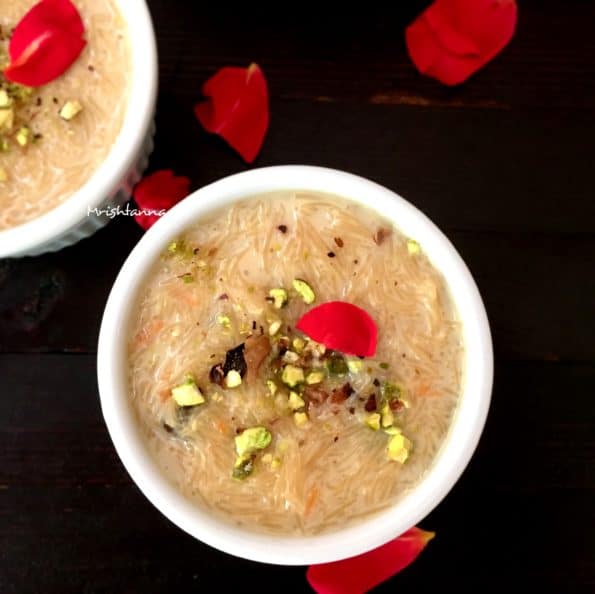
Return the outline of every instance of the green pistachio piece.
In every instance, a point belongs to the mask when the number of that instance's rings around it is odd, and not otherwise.
[[[292,410],[296,411],[304,407],[305,407],[305,402],[295,391],[290,391],[288,402],[289,406]]]
[[[361,360],[357,358],[351,358],[347,359],[347,365],[350,372],[355,374],[360,373],[363,367],[363,364]]]
[[[0,109],[0,130],[10,131],[14,124],[14,110],[11,108]]]
[[[306,384],[313,385],[321,383],[325,378],[325,374],[324,370],[311,370],[306,377]]]
[[[365,420],[365,424],[370,428],[376,431],[380,429],[380,425],[381,417],[379,413],[371,413]]]
[[[308,422],[308,417],[306,413],[304,412],[295,412],[293,416],[295,425],[299,427],[300,427],[304,425]]]
[[[232,473],[232,477],[237,480],[244,480],[253,472],[254,468],[254,455],[247,455],[245,456],[241,456],[236,459]]]
[[[302,338],[298,337],[297,337],[293,339],[292,345],[294,349],[297,353],[302,353],[306,344],[306,343]]]
[[[418,242],[412,239],[407,240],[407,245],[408,253],[411,255],[415,255],[420,253],[421,252],[421,248]]]
[[[300,383],[304,383],[304,373],[303,369],[290,364],[288,364],[283,368],[282,377],[282,382],[290,387],[294,387]]]
[[[67,101],[59,111],[59,116],[66,121],[70,121],[76,117],[83,109],[83,107],[79,101],[76,100],[72,101]]]
[[[16,141],[21,147],[25,147],[29,143],[31,136],[31,129],[26,126],[22,126],[18,131],[15,136]]]
[[[236,452],[240,457],[254,453],[259,450],[265,449],[271,443],[272,437],[271,433],[263,426],[256,426],[244,430],[243,432],[235,437],[235,446]]]
[[[301,279],[294,279],[292,283],[293,287],[297,293],[301,296],[304,302],[309,305],[315,301],[316,296],[311,286],[305,281]]]
[[[270,395],[273,396],[275,395],[278,389],[277,384],[272,380],[267,380],[266,384],[268,388]]]
[[[242,384],[242,379],[241,375],[238,371],[234,370],[230,370],[225,377],[224,381],[226,388],[236,388]]]
[[[274,288],[269,291],[269,297],[273,299],[273,305],[276,309],[280,309],[287,305],[288,301],[288,294],[286,290],[282,288]]]
[[[385,428],[392,426],[394,420],[394,416],[389,404],[388,402],[383,405],[381,412],[382,418],[382,427]]]
[[[347,363],[342,355],[337,353],[333,353],[327,360],[326,365],[328,370],[331,375],[337,375],[342,376],[347,374],[349,370]]]
[[[405,436],[401,434],[393,435],[387,444],[387,457],[391,460],[404,464],[408,457],[412,444]]]
[[[188,376],[183,383],[175,387],[171,390],[171,394],[177,405],[183,407],[200,405],[204,403],[205,399],[192,376]]]

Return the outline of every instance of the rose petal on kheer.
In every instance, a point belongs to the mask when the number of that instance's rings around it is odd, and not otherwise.
[[[41,86],[59,77],[76,61],[86,44],[84,38],[84,26],[78,10],[70,0],[42,0],[31,8],[16,26],[12,35],[9,46],[10,62],[4,72],[5,77],[10,81],[31,87]]]
[[[352,355],[370,357],[375,354],[378,333],[376,324],[370,315],[363,309],[353,304],[341,301],[333,301],[324,303],[310,310],[298,320],[296,327],[312,339],[328,348]]]

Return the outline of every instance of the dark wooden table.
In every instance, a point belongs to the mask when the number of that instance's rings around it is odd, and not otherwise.
[[[595,4],[581,0],[521,2],[518,31],[509,49],[463,87],[450,90],[418,75],[407,58],[401,30],[424,4],[411,1],[393,17],[377,9],[325,14],[286,4],[276,13],[249,6],[240,11],[181,0],[150,0],[162,56],[157,143],[150,168],[172,168],[191,177],[193,188],[247,167],[219,140],[203,133],[191,114],[203,81],[222,65],[260,63],[268,77],[273,121],[257,166],[292,163],[325,165],[359,173],[396,190],[423,210],[447,233],[469,265],[484,296],[494,335],[496,366],[493,406],[477,454],[453,491],[421,525],[437,532],[437,537],[414,565],[380,588],[377,592],[593,592],[595,587],[594,475],[595,381],[595,203],[593,185],[595,166]],[[105,299],[120,266],[141,233],[132,220],[121,218],[92,238],[62,252],[33,259],[0,262],[0,590],[1,594],[215,592],[237,591],[238,576],[248,593],[309,592],[302,568],[273,567],[232,558],[196,541],[171,525],[142,496],[120,464],[101,418],[95,376],[96,339]]]

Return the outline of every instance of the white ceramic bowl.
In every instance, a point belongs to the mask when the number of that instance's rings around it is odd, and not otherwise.
[[[177,205],[146,233],[125,262],[113,287],[104,314],[98,346],[98,378],[102,409],[112,440],[127,470],[147,498],[176,525],[203,542],[234,555],[258,561],[285,565],[319,563],[350,557],[376,547],[396,537],[421,520],[436,506],[455,484],[474,452],[485,422],[491,395],[493,368],[492,345],[487,317],[479,292],[466,266],[449,241],[429,219],[412,205],[391,191],[366,179],[335,170],[301,166],[282,166],[253,170],[228,177],[199,190]],[[391,508],[356,525],[336,532],[310,537],[282,537],[257,534],[223,522],[186,500],[162,474],[146,450],[129,403],[127,380],[127,329],[135,308],[136,296],[150,268],[168,243],[190,225],[212,211],[246,197],[285,189],[295,189],[325,192],[342,196],[370,207],[389,219],[407,236],[417,239],[434,265],[443,273],[460,316],[465,346],[464,374],[460,401],[445,442],[432,466],[423,479],[410,493]]]
[[[118,0],[118,5],[128,27],[132,53],[132,77],[129,101],[122,128],[107,158],[84,185],[68,199],[47,213],[20,226],[0,231],[0,258],[27,256],[58,250],[91,235],[110,220],[107,215],[88,215],[89,209],[104,209],[121,205],[129,199],[132,189],[146,168],[153,145],[154,126],[153,121],[158,81],[156,41],[150,16],[144,0]]]

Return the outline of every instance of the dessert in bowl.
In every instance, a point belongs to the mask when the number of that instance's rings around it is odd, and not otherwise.
[[[92,233],[108,221],[107,207],[121,204],[129,198],[131,189],[145,168],[152,145],[152,130],[157,81],[155,40],[149,15],[144,0],[94,2],[90,0],[75,0],[72,4],[66,0],[0,0],[0,59],[3,69],[0,73],[0,257],[29,255],[58,249]],[[82,49],[71,65],[59,75],[46,81],[42,73],[52,65],[48,56],[35,57],[29,69],[40,72],[22,72],[8,64],[20,63],[10,52],[20,22],[25,23],[23,38],[40,7],[54,15],[58,6],[83,24]]]
[[[474,450],[487,414],[492,380],[492,351],[485,310],[470,274],[450,243],[423,214],[392,192],[366,180],[345,173],[313,167],[273,167],[236,175],[201,189],[173,209],[147,233],[125,263],[108,300],[99,341],[98,374],[103,412],[116,448],[134,480],[154,504],[175,523],[199,539],[233,554],[271,563],[317,563],[352,556],[391,540],[425,516],[452,487]]]

